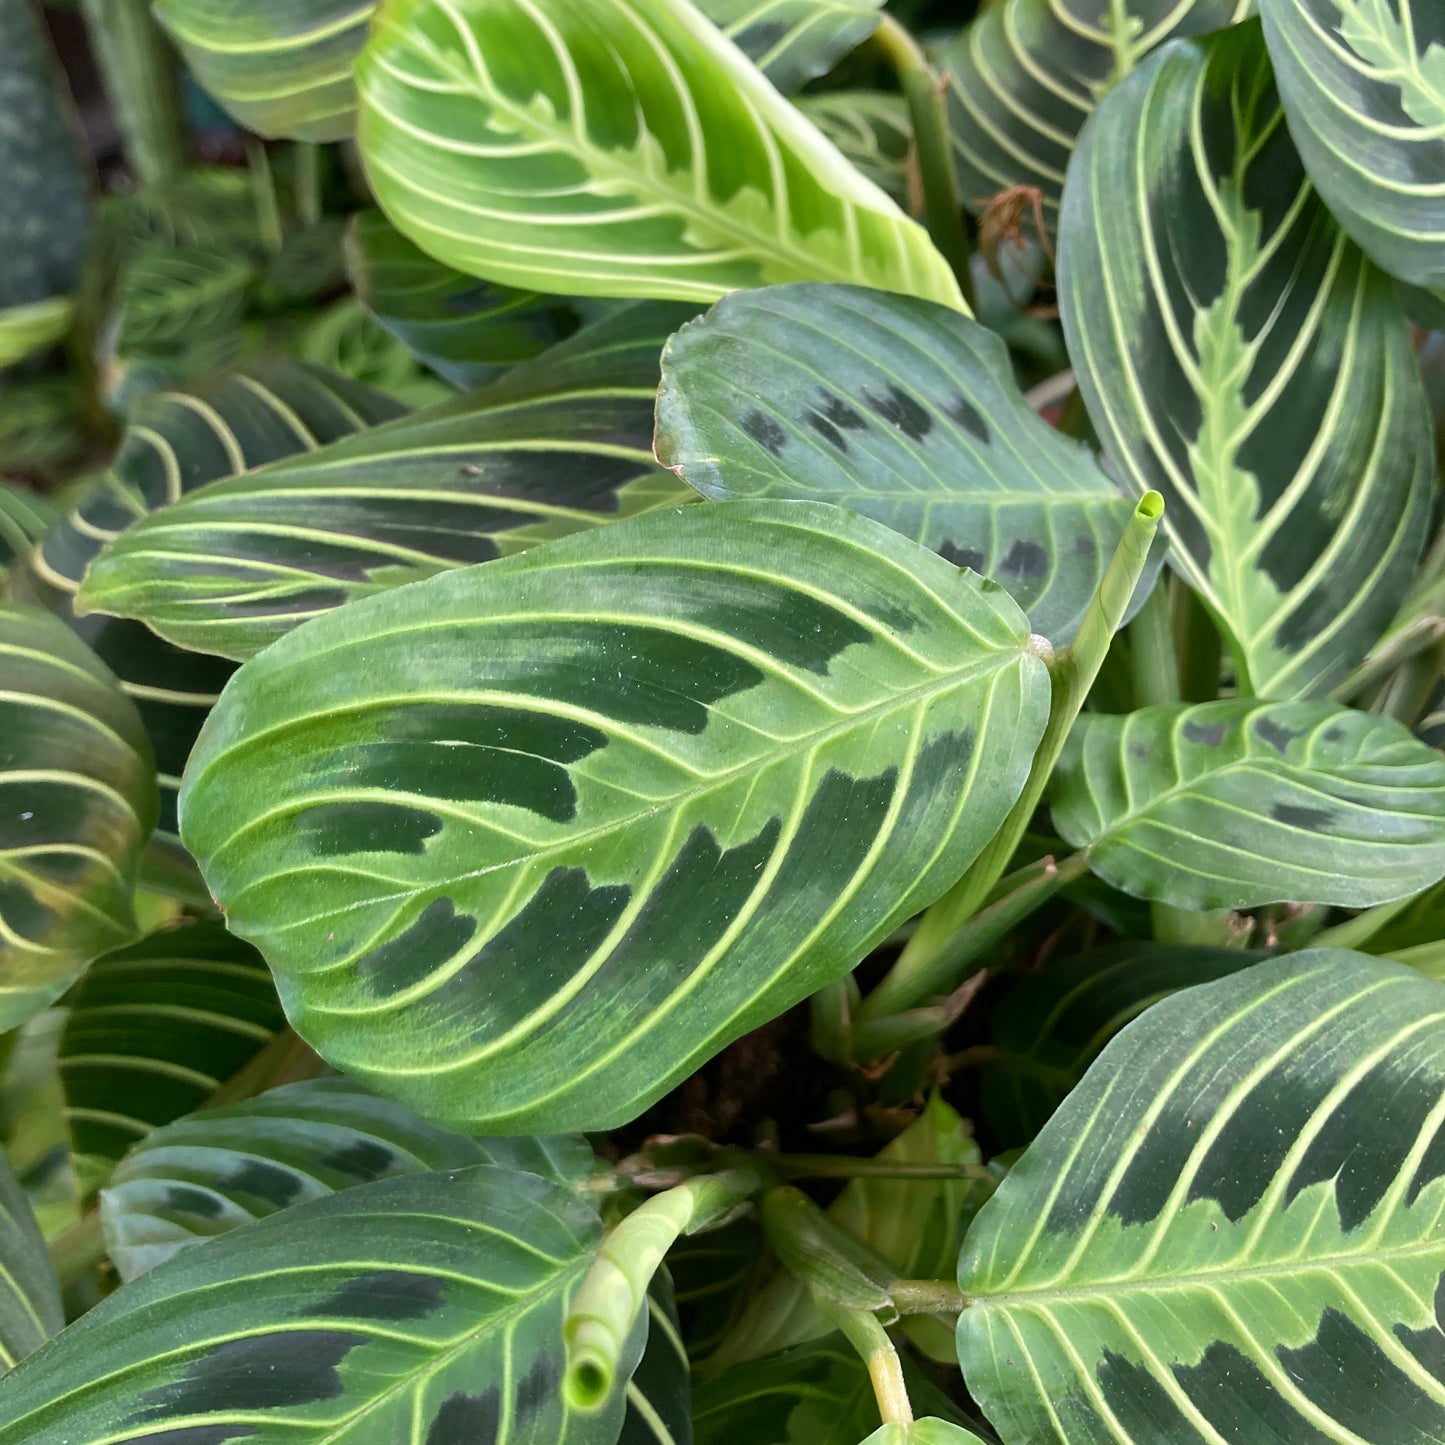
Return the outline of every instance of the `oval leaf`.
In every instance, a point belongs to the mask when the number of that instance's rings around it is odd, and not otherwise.
[[[522,0],[392,0],[377,13],[372,37],[357,65],[361,102],[359,141],[376,198],[398,228],[448,265],[507,285],[588,295],[672,297],[707,302],[740,287],[803,279],[843,280],[910,292],[961,307],[957,283],[924,231],[852,167],[687,0],[559,0],[542,11]]]
[[[265,137],[313,141],[342,140],[352,135],[356,97],[351,64],[366,35],[375,0],[156,0],[154,11],[180,49],[203,87],[243,127]]]
[[[564,299],[492,285],[454,270],[428,255],[394,228],[379,211],[369,210],[355,216],[347,238],[348,269],[355,289],[377,321],[439,375],[461,388],[494,380],[499,373],[565,339],[578,327],[577,313]]]
[[[30,1205],[4,1154],[0,1151],[0,1376],[64,1327],[65,1319],[58,1280]]]
[[[1280,698],[1322,693],[1340,681],[1391,621],[1405,597],[1426,535],[1435,467],[1428,404],[1392,284],[1333,223],[1305,175],[1283,123],[1258,27],[1253,21],[1203,41],[1177,42],[1158,53],[1106,100],[1082,137],[1065,195],[1060,240],[1060,306],[1069,349],[1092,421],[1130,489],[1162,491],[1175,563],[1221,622],[1232,646],[1240,690]]]
[[[536,1174],[570,1185],[586,1179],[595,1166],[592,1150],[576,1138],[476,1140],[442,1130],[345,1079],[332,1077],[282,1086],[242,1103],[192,1114],[152,1132],[121,1161],[99,1199],[108,1254],[123,1280],[133,1279],[184,1249],[301,1202],[381,1178],[491,1163]]]
[[[1436,0],[1261,0],[1260,12],[1291,133],[1313,181],[1341,224],[1379,266],[1408,283],[1445,291],[1445,26]]]
[[[959,1284],[972,1301],[958,1321],[958,1353],[971,1391],[1008,1445],[1056,1439],[1079,1445],[1125,1440],[1182,1442],[1250,1439],[1359,1441],[1382,1445],[1433,1438],[1445,1417],[1445,1343],[1437,1303],[1445,1273],[1445,1240],[1437,1226],[1445,1196],[1445,989],[1403,967],[1332,949],[1275,959],[1158,1003],[1113,1041],[979,1213],[959,1265]]]
[[[16,1027],[55,999],[96,956],[127,941],[136,931],[131,897],[141,856],[157,820],[157,792],[153,758],[139,717],[111,674],[64,624],[46,613],[0,605],[0,1032]]]
[[[485,1166],[381,1180],[297,1206],[175,1258],[109,1297],[8,1378],[0,1395],[0,1432],[13,1439],[101,1445],[118,1437],[223,1441],[254,1437],[314,1445],[348,1436],[357,1441],[482,1442],[497,1439],[504,1420],[516,1441],[611,1445],[621,1428],[622,1392],[597,1416],[570,1415],[561,1400],[562,1325],[568,1302],[603,1233],[596,1207],[571,1191],[526,1172]]]
[[[1062,645],[1072,639],[1133,509],[1084,448],[1034,415],[1017,389],[1007,349],[997,336],[956,313],[925,301],[845,286],[797,285],[724,298],[701,320],[684,327],[666,346],[657,414],[657,456],[705,496],[822,500],[850,507],[1001,583],[1029,615],[1033,630]]]
[[[251,1061],[285,1023],[269,973],[260,955],[217,923],[205,922],[155,934],[99,959],[71,997],[59,1048],[59,1069],[78,1176],[86,1193],[107,1177],[113,1165],[152,1130],[198,1108]]]
[[[941,59],[948,78],[950,129],[961,198],[977,213],[1002,192],[1034,188],[1047,233],[1055,231],[1066,166],[1078,134],[1106,91],[1132,71],[1144,56],[1171,37],[1197,35],[1232,23],[1250,11],[1249,0],[1049,0],[1002,0],[983,7],[977,19],[946,48]],[[1020,226],[1036,233],[1031,197],[1025,195],[1016,209]]]
[[[1197,706],[1162,705],[1121,717],[1085,714],[1069,738],[1054,777],[1053,813],[1056,830],[1073,846],[1087,849],[1091,870],[1125,893],[1187,909],[1244,908],[1278,901],[1364,907],[1408,896],[1445,875],[1445,760],[1394,720],[1328,703],[1262,704],[1235,699]]]
[[[1048,712],[1047,670],[1027,649],[1027,623],[1006,595],[861,516],[814,504],[726,503],[649,515],[349,606],[286,637],[242,668],[192,755],[182,806],[187,841],[234,928],[267,953],[296,1028],[333,1063],[428,1116],[473,1129],[601,1129],[626,1121],[724,1045],[850,969],[891,927],[944,891],[990,838],[1021,788]]]
[[[309,618],[346,603],[460,565],[517,553],[548,539],[692,499],[691,492],[655,464],[650,443],[661,343],[692,311],[674,305],[639,302],[597,323],[483,391],[447,401],[386,426],[260,470],[234,476],[187,495],[127,530],[91,565],[81,592],[81,605],[137,618],[179,646],[245,659]]]

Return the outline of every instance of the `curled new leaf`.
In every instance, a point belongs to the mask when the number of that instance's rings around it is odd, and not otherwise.
[[[361,98],[359,141],[376,199],[400,230],[451,266],[509,286],[582,295],[647,296],[710,301],[734,289],[790,280],[839,280],[907,291],[961,307],[953,273],[922,230],[849,164],[687,0],[553,0],[543,10],[524,0],[391,0],[379,13],[357,69]]]
[[[232,927],[267,954],[296,1029],[333,1063],[428,1116],[479,1130],[602,1128],[628,1119],[726,1043],[843,974],[900,921],[945,890],[987,842],[1020,792],[1049,707],[1046,668],[1029,649],[1027,622],[1006,594],[865,518],[820,504],[722,503],[648,515],[351,605],[290,634],[242,667],[193,753],[183,794],[183,831]]]
[[[136,710],[107,669],[62,622],[45,613],[0,605],[0,1031],[16,1027],[55,999],[96,956],[127,941],[136,931],[131,897],[141,853],[156,823],[157,793],[153,756]]]
[[[1121,717],[1086,714],[1074,728],[1056,773],[1053,813],[1056,829],[1071,844],[1086,849],[1092,871],[1126,893],[1186,908],[1250,907],[1271,902],[1315,902],[1361,907],[1409,896],[1445,875],[1445,760],[1394,720],[1324,702],[1264,704],[1238,699],[1191,707],[1164,704]]]
[[[958,1321],[958,1351],[971,1392],[1007,1445],[1059,1440],[1085,1445],[1130,1441],[1213,1442],[1238,1438],[1242,1421],[1249,1439],[1352,1441],[1386,1445],[1438,1435],[1445,1389],[1445,1243],[1438,1226],[1445,1195],[1445,989],[1402,966],[1332,949],[1288,955],[1176,995],[1150,1009],[1109,1045],[981,1211],[966,1240],[958,1281],[971,1302]]]

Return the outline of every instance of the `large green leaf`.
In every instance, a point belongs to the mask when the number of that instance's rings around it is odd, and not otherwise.
[[[961,307],[956,281],[924,231],[852,167],[687,0],[554,0],[543,10],[523,0],[386,0],[358,65],[361,148],[376,198],[399,229],[451,266],[511,286],[589,295],[673,297],[707,302],[737,288],[806,278],[850,281],[909,292]]]
[[[155,934],[98,960],[72,995],[59,1049],[59,1067],[77,1172],[86,1193],[107,1177],[112,1166],[153,1129],[202,1107],[218,1088],[245,1066],[285,1023],[268,970],[256,952],[217,923],[203,922]]]
[[[70,294],[78,278],[86,241],[89,205],[89,168],[66,104],[56,86],[59,69],[47,43],[39,11],[30,0],[0,0],[0,196],[0,310]]]
[[[1408,590],[1426,533],[1435,463],[1427,401],[1392,284],[1334,224],[1306,177],[1283,123],[1258,25],[1252,22],[1202,41],[1177,41],[1155,55],[1104,102],[1083,135],[1065,192],[1060,239],[1060,305],[1069,348],[1091,418],[1130,489],[1162,491],[1175,562],[1221,622],[1233,649],[1240,690],[1280,698],[1324,692],[1342,679],[1392,619]]]
[[[578,326],[576,310],[560,298],[495,286],[456,271],[431,257],[391,226],[381,212],[369,209],[355,217],[348,237],[348,267],[357,292],[379,322],[433,370],[458,386],[475,386],[494,379],[503,370],[527,360],[569,336]]]
[[[621,1425],[622,1391],[596,1416],[571,1415],[561,1402],[562,1324],[569,1301],[603,1233],[595,1205],[566,1188],[528,1173],[487,1166],[385,1179],[313,1200],[181,1254],[113,1294],[10,1376],[0,1394],[0,1436],[33,1445],[256,1441],[258,1445],[393,1442],[458,1445],[507,1440],[523,1445],[613,1445]]]
[[[1314,902],[1363,907],[1409,896],[1445,875],[1445,760],[1394,720],[1324,702],[1270,704],[1234,699],[1200,706],[1161,705],[1120,717],[1086,713],[1070,736],[1054,777],[1053,814],[1056,829],[1069,844],[1086,850],[1092,871],[1127,894],[1186,908],[1251,907],[1272,902]]]
[[[155,13],[177,43],[202,86],[246,129],[268,137],[315,141],[341,140],[350,136],[354,122],[355,95],[351,64],[366,35],[375,0],[155,0]]]
[[[187,1248],[298,1203],[381,1178],[492,1163],[533,1173],[570,1185],[588,1176],[595,1165],[591,1149],[578,1138],[479,1140],[441,1130],[341,1077],[290,1084],[237,1104],[188,1115],[147,1135],[119,1164],[99,1199],[108,1253],[123,1279],[130,1280]]]
[[[1445,23],[1438,0],[1261,0],[1260,12],[1292,135],[1313,181],[1343,227],[1379,265],[1406,282],[1445,291]]]
[[[1086,450],[1032,413],[1014,383],[1007,348],[993,333],[956,313],[923,300],[844,286],[798,285],[729,296],[671,340],[663,356],[663,385],[658,404],[657,455],[707,497],[766,497],[833,502],[852,508],[1001,583],[1029,615],[1033,630],[1061,644],[1072,639],[1133,509]]]
[[[680,1332],[673,1286],[665,1266],[653,1277],[647,1296],[648,1336],[645,1352],[626,1388],[627,1410],[617,1445],[693,1445],[688,1354]]]
[[[30,1206],[4,1154],[0,1152],[0,1375],[64,1327],[64,1317],[58,1280]]]
[[[54,347],[70,330],[74,315],[74,303],[69,297],[54,297],[0,309],[0,370]]]
[[[1391,1445],[1438,1440],[1445,1429],[1444,1239],[1438,1225],[1445,1199],[1445,989],[1400,966],[1333,949],[1286,956],[1173,996],[1144,1013],[1110,1045],[979,1213],[959,1264],[959,1284],[971,1301],[958,1322],[958,1352],[970,1390],[1008,1445],[1137,1441],[1336,1441]]]
[[[91,567],[80,596],[82,605],[138,618],[176,644],[243,660],[298,624],[341,604],[452,568],[522,551],[548,539],[692,499],[690,491],[655,464],[650,445],[660,345],[691,310],[662,303],[639,303],[597,323],[487,388],[288,461],[204,487],[131,527]]]
[[[16,1027],[55,999],[95,957],[135,936],[132,893],[140,856],[157,820],[157,795],[153,756],[136,711],[108,671],[68,628],[46,613],[0,604],[0,1031]]]
[[[980,1105],[998,1144],[1005,1149],[1019,1147],[1033,1139],[1108,1041],[1144,1009],[1178,990],[1233,973],[1258,960],[1260,955],[1237,949],[1129,943],[1093,949],[1080,956],[1050,959],[1039,971],[1028,975],[990,1011],[990,1042],[995,1055],[980,1071]]]
[[[942,56],[949,83],[950,127],[962,199],[973,211],[981,211],[992,196],[1017,187],[1035,187],[1047,230],[1055,229],[1067,163],[1079,132],[1105,93],[1155,48],[1172,37],[1200,34],[1234,22],[1250,11],[1250,0],[997,0],[949,45]],[[1020,206],[1020,224],[1032,229],[1032,208]]]
[[[288,358],[276,356],[237,370],[190,390],[146,396],[134,407],[117,455],[60,525],[51,528],[33,562],[43,600],[63,617],[73,619],[73,600],[87,568],[104,546],[142,518],[205,483],[300,452],[308,452],[377,421],[397,416],[405,408],[378,392]],[[181,651],[134,621],[89,616],[73,624],[136,702],[156,753],[163,789],[160,827],[173,830],[175,786],[201,723],[232,668],[216,659]]]
[[[806,83],[827,73],[839,60],[872,36],[878,25],[882,0],[698,0],[698,8],[756,64],[781,93],[790,94]]]
[[[848,970],[895,925],[944,891],[990,838],[1021,789],[1049,707],[1046,668],[1029,649],[1026,621],[1007,595],[863,517],[819,504],[722,503],[648,515],[350,605],[281,639],[238,672],[197,745],[182,796],[183,831],[231,925],[268,955],[293,1024],[330,1062],[433,1119],[512,1131],[609,1127],[627,1120],[721,1047]]]

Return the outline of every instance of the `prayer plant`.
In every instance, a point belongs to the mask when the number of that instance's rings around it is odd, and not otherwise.
[[[0,535],[0,1440],[11,1445],[1116,1445],[1439,1441],[1445,1438],[1445,578],[1439,471],[1445,409],[1445,7],[1433,0],[995,0],[982,6],[813,0],[155,0],[83,0],[122,155],[83,146],[32,0],[0,3]]]

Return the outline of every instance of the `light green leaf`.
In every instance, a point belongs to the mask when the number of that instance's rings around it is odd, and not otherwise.
[[[10,1377],[0,1393],[0,1436],[37,1445],[106,1445],[119,1439],[271,1440],[313,1445],[329,1442],[482,1442],[504,1438],[550,1445],[609,1445],[618,1438],[623,1406],[622,1391],[595,1417],[567,1413],[557,1384],[563,1363],[562,1323],[569,1300],[603,1233],[595,1205],[572,1191],[528,1173],[486,1165],[463,1170],[382,1179],[305,1203],[181,1254],[106,1299]]]
[[[910,169],[913,141],[912,123],[905,98],[890,92],[860,91],[830,91],[800,98],[799,108],[859,171],[888,194],[901,208],[913,211],[910,192],[913,184]]]
[[[53,346],[65,337],[70,328],[76,305],[71,297],[53,297],[0,310],[0,368],[7,367]]]
[[[383,392],[407,406],[427,406],[449,399],[455,391],[425,368],[397,338],[383,328],[355,296],[344,296],[316,314],[297,336],[294,343],[295,353],[310,363],[324,367]]]
[[[1251,907],[1278,901],[1362,907],[1408,896],[1445,875],[1445,760],[1394,720],[1324,702],[1269,704],[1233,699],[1199,706],[1165,705],[1142,709],[1126,717],[1086,714],[1079,720],[1056,769],[1052,807],[1055,829],[1073,846],[1086,849],[1091,871],[1128,894],[1185,908]]]
[[[961,198],[977,213],[997,194],[1018,187],[1035,187],[1048,232],[1054,232],[1069,156],[1081,129],[1104,95],[1151,51],[1171,38],[1199,34],[1233,23],[1249,12],[1251,0],[1001,0],[982,7],[977,19],[945,49],[942,62],[948,76],[950,125]],[[1035,232],[1032,206],[1026,200],[1018,209],[1021,228]]]
[[[342,140],[353,133],[355,98],[351,64],[366,35],[375,0],[155,0],[155,13],[181,50],[203,88],[243,127],[265,137],[314,141]]]
[[[807,279],[848,281],[905,291],[961,308],[957,282],[924,231],[850,165],[686,0],[554,0],[544,10],[520,0],[387,0],[358,64],[361,148],[376,198],[400,230],[452,267],[507,285],[589,295],[665,297],[709,302],[736,288]]]
[[[67,627],[46,613],[0,604],[0,1031],[16,1027],[60,995],[95,957],[135,936],[132,894],[140,856],[156,822],[157,803],[154,761],[138,715],[109,672]]]
[[[219,1088],[249,1063],[285,1023],[268,970],[256,952],[217,923],[203,922],[155,934],[99,959],[73,994],[59,1048],[59,1069],[78,1176],[85,1194],[104,1182],[114,1164],[153,1130],[203,1106]]]
[[[79,127],[55,82],[59,66],[49,44],[40,14],[30,0],[0,0],[0,196],[0,311],[72,294],[78,280],[88,229],[90,175],[88,159],[79,142]]]
[[[952,1180],[853,1179],[826,1210],[830,1221],[858,1239],[893,1266],[898,1278],[932,1278],[949,1273],[956,1262],[963,1226],[963,1220],[975,1182],[962,1177]],[[725,1367],[832,1333],[837,1323],[816,1304],[806,1284],[793,1273],[781,1269],[754,1298],[719,1350],[714,1364]],[[879,1152],[878,1160],[908,1164],[979,1164],[981,1157],[970,1130],[955,1110],[935,1094],[921,1114]],[[906,1327],[928,1322],[919,1317],[908,1321]]]
[[[883,1426],[867,1438],[862,1445],[984,1445],[983,1439],[971,1431],[947,1421],[931,1418],[915,1420],[910,1426],[895,1425]]]
[[[298,1203],[381,1178],[490,1163],[534,1173],[569,1186],[587,1178],[595,1166],[592,1150],[577,1138],[477,1140],[441,1130],[344,1078],[329,1078],[290,1084],[237,1104],[191,1114],[150,1133],[122,1159],[99,1198],[108,1255],[125,1281],[136,1277],[185,1249]]]
[[[779,91],[787,96],[832,69],[838,61],[869,39],[877,28],[882,0],[698,0],[698,8],[757,65]]]
[[[5,574],[28,555],[32,547],[58,521],[58,514],[43,495],[0,478],[0,589],[3,589]]]
[[[971,1302],[958,1321],[959,1356],[969,1388],[1007,1445],[1141,1441],[1345,1441],[1381,1445],[1437,1439],[1445,1422],[1445,1344],[1439,1311],[1445,1255],[1439,1220],[1445,1197],[1445,989],[1403,967],[1335,949],[1285,956],[1173,996],[1149,1010],[1111,1043],[980,1212],[959,1264],[959,1283]]]
[[[73,601],[86,569],[103,547],[139,520],[204,483],[321,446],[374,422],[397,416],[404,408],[387,396],[287,357],[274,357],[244,367],[191,390],[151,394],[137,402],[115,458],[60,524],[50,530],[32,562],[40,599],[67,620],[74,619]],[[202,720],[232,669],[215,659],[181,651],[136,622],[87,617],[73,623],[134,699],[155,749],[163,787],[160,828],[173,831],[175,786]]]
[[[267,953],[296,1029],[335,1065],[429,1117],[471,1129],[516,1132],[606,1128],[628,1120],[717,1050],[847,971],[898,923],[945,890],[990,838],[1021,789],[1049,707],[1046,668],[1028,648],[1027,622],[1007,595],[865,518],[818,504],[722,503],[647,515],[347,606],[279,640],[238,672],[191,756],[182,802],[183,831],[232,927]]]
[[[193,491],[129,529],[90,566],[79,600],[87,607],[137,618],[177,645],[246,659],[300,623],[343,604],[461,565],[517,553],[545,540],[694,499],[689,490],[655,463],[650,446],[661,342],[691,311],[674,305],[639,302],[596,324],[481,391],[453,399],[371,432]]]
[[[1001,1148],[1022,1147],[1036,1136],[1103,1047],[1121,1028],[1146,1008],[1178,990],[1233,973],[1257,961],[1261,955],[1238,949],[1127,943],[1094,949],[1074,957],[1049,959],[1041,969],[1022,978],[990,1012],[990,1041],[996,1055],[979,1071],[980,1106]]]
[[[58,1281],[30,1206],[4,1154],[0,1152],[0,1376],[64,1327],[65,1320]]]
[[[1389,280],[1335,227],[1304,173],[1283,123],[1258,25],[1253,21],[1202,41],[1175,42],[1154,56],[1104,102],[1082,137],[1065,195],[1060,240],[1060,303],[1069,349],[1090,416],[1129,489],[1162,491],[1174,562],[1222,624],[1232,650],[1240,691],[1281,699],[1325,692],[1341,680],[1388,625],[1406,595],[1425,538],[1435,466],[1428,406],[1409,338]]]
[[[1029,615],[1033,630],[1062,645],[1072,639],[1133,509],[1084,448],[1033,414],[1018,391],[1005,345],[988,330],[934,303],[852,287],[807,285],[760,290],[726,298],[667,343],[657,414],[657,456],[709,498],[762,497],[833,502],[854,509],[1002,584]]]
[[[1341,225],[1382,268],[1412,284],[1445,292],[1445,28],[1440,25],[1438,0],[1262,0],[1259,9],[1292,136],[1313,181]]]
[[[567,338],[578,326],[576,310],[561,298],[495,286],[456,271],[431,257],[391,226],[381,212],[369,209],[355,217],[348,238],[348,266],[355,289],[377,320],[435,372],[459,387],[477,386]]]

